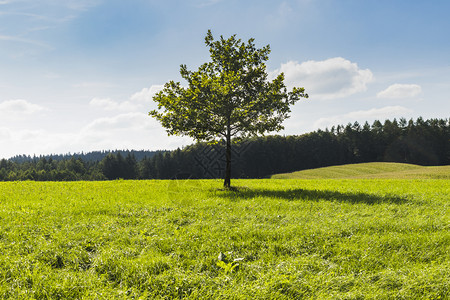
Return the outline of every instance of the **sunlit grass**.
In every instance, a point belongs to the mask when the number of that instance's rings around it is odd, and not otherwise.
[[[396,299],[445,299],[450,297],[450,221],[449,206],[450,184],[448,180],[390,180],[384,179],[330,180],[233,180],[236,191],[221,190],[222,182],[213,180],[78,182],[67,183],[45,182],[0,183],[0,297],[13,299],[44,298],[52,299],[173,298],[208,299],[212,298],[239,299]]]
[[[272,175],[272,178],[277,179],[337,179],[350,178],[354,179],[369,178],[386,178],[390,179],[394,178],[399,179],[450,179],[450,166],[422,166],[410,164],[398,163],[375,162],[373,163],[366,163],[342,165],[305,170],[289,173]]]

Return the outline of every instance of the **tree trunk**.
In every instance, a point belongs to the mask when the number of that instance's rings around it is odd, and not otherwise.
[[[224,187],[226,188],[230,188],[231,186],[231,130],[229,125],[227,126],[226,143],[226,165],[225,174]]]

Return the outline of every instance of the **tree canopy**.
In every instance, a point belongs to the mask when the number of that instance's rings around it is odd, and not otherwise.
[[[289,93],[284,83],[284,73],[279,74],[274,80],[269,80],[265,63],[271,50],[269,45],[259,49],[255,47],[254,39],[249,39],[247,43],[243,42],[234,35],[227,39],[222,37],[215,41],[210,29],[205,38],[205,43],[209,48],[211,61],[203,64],[195,71],[188,70],[186,65],[181,65],[180,74],[187,82],[187,87],[182,86],[180,82],[171,81],[165,84],[164,89],[152,98],[158,105],[158,109],[152,110],[149,114],[157,119],[166,129],[169,135],[187,135],[198,141],[215,141],[220,138],[226,141],[226,165],[224,187],[230,187],[231,167],[231,137],[245,137],[254,136],[283,129],[282,122],[289,117],[290,106],[300,99],[308,97],[304,88],[294,88]]]

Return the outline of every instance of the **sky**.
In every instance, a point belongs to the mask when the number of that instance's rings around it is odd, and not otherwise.
[[[271,76],[284,71],[287,87],[304,87],[310,98],[294,104],[290,118],[283,123],[285,129],[277,134],[298,135],[335,125],[398,118],[450,118],[450,1],[396,0],[183,0],[0,0],[0,159],[22,154],[31,155],[61,154],[120,149],[157,150],[181,148],[195,142],[188,137],[167,135],[165,129],[147,113],[157,107],[151,98],[169,80],[184,82],[179,74],[180,65],[185,64],[192,71],[210,59],[204,39],[209,28],[217,40],[222,35],[227,38],[234,34],[244,41],[254,37],[258,49],[270,44],[271,52],[266,66]]]

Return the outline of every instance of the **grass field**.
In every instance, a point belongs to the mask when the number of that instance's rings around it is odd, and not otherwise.
[[[277,179],[341,179],[345,178],[360,179],[374,178],[403,179],[450,179],[450,165],[446,166],[422,166],[410,164],[378,162],[366,163],[343,165],[320,168],[282,174],[273,175],[272,178]]]
[[[232,180],[233,185],[240,187],[235,191],[221,190],[222,180],[76,182],[20,182],[0,183],[0,298],[23,299],[250,299],[450,299],[450,181],[443,179],[343,179],[285,180],[268,179],[264,180]]]

